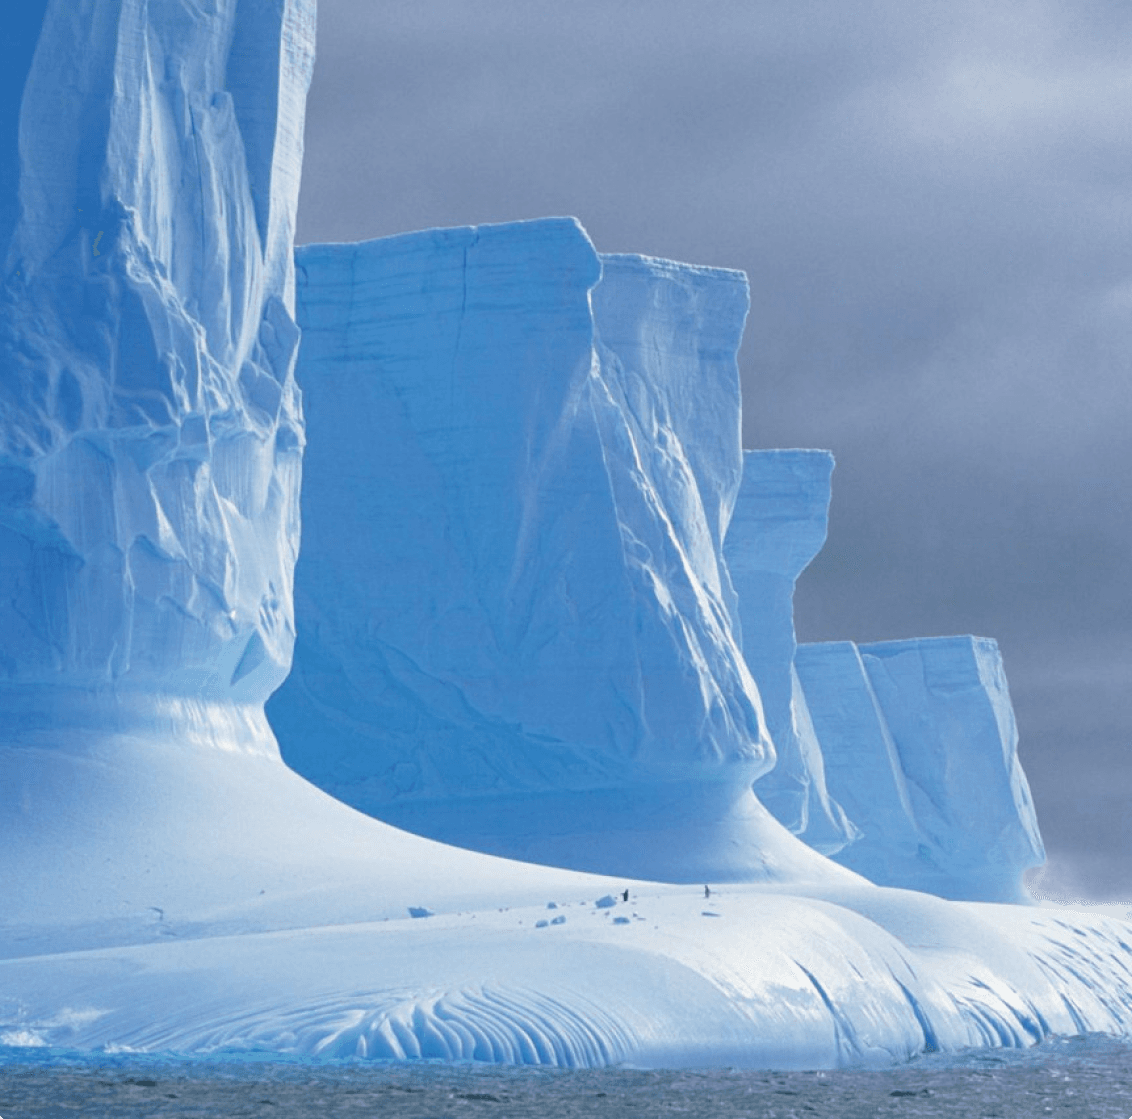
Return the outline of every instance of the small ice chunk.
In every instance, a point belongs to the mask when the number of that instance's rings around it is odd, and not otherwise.
[[[548,927],[549,922],[544,919],[540,919],[535,923],[535,928],[543,928]]]
[[[433,916],[433,912],[426,908],[422,907],[411,906],[407,908],[411,918],[425,918]]]
[[[622,916],[618,916],[613,919],[613,924],[626,925],[630,923],[630,918]]]
[[[564,915],[560,915],[553,918],[550,923],[552,925],[560,925],[566,923],[566,918]]]
[[[595,904],[598,909],[612,908],[616,903],[616,899],[611,895],[605,895],[598,899]]]

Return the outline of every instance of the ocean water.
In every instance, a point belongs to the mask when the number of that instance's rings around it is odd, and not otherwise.
[[[1132,1045],[1102,1036],[1052,1039],[1029,1050],[983,1050],[925,1057],[894,1069],[797,1072],[718,1070],[647,1071],[630,1069],[562,1070],[428,1063],[332,1063],[214,1058],[189,1060],[157,1056],[65,1053],[41,1050],[0,1049],[0,1116],[4,1119],[48,1119],[90,1116],[94,1119],[165,1119],[264,1117],[272,1119],[537,1119],[623,1119],[686,1116],[702,1119],[1020,1119],[1128,1119],[1132,1114]]]

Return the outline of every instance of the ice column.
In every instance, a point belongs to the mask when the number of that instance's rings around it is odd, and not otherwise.
[[[1045,859],[1029,787],[1017,756],[1018,737],[999,650],[992,639],[963,636],[893,641],[862,645],[840,642],[798,646],[797,668],[823,754],[828,788],[863,834],[861,838],[833,858],[879,884],[921,890],[951,898],[990,901],[1025,901],[1021,873]]]
[[[315,0],[217,0],[198,6],[175,0],[49,1],[37,38],[11,39],[8,78],[20,100],[5,106],[0,207],[0,729],[7,745],[42,731],[37,741],[61,748],[70,740],[62,728],[155,733],[171,748],[186,739],[270,752],[276,749],[262,714],[263,700],[287,673],[293,639],[291,577],[298,544],[298,491],[303,419],[292,373],[298,333],[294,318],[293,231],[301,158],[304,106],[313,60]]]
[[[772,764],[756,689],[730,629],[733,594],[720,551],[740,477],[738,344],[749,298],[743,275],[639,257],[600,257],[572,218],[432,231],[355,245],[308,246],[299,250],[299,318],[305,334],[299,368],[310,432],[303,493],[304,545],[295,576],[298,631],[294,672],[267,707],[288,763],[334,795],[383,819],[445,841],[551,864],[670,879],[766,877],[820,864],[753,799],[749,784]]]
[[[840,806],[827,793],[821,751],[794,666],[796,643],[793,619],[793,599],[796,580],[826,541],[833,455],[822,450],[759,450],[744,452],[742,484],[725,542],[725,556],[738,597],[738,618],[744,656],[758,686],[778,760],[775,767],[756,782],[755,794],[784,825],[814,848],[828,854],[840,850],[859,834]]]

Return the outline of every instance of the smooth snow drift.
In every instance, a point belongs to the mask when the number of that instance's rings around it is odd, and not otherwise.
[[[586,296],[598,275],[597,256],[570,221],[537,224],[482,241],[494,287],[464,282],[475,275],[466,230],[435,257],[447,270],[414,266],[384,292],[431,323],[431,336],[479,375],[503,337],[555,376],[512,376],[479,403],[460,381],[416,378],[395,363],[427,340],[419,323],[388,333],[361,317],[352,343],[390,361],[396,377],[349,382],[354,410],[340,430],[310,429],[340,460],[313,492],[352,494],[345,534],[321,546],[316,518],[307,540],[316,563],[346,557],[338,595],[324,598],[331,626],[311,629],[320,700],[334,699],[343,633],[387,655],[369,611],[367,565],[396,564],[368,548],[391,539],[417,579],[402,582],[409,635],[439,609],[423,645],[432,661],[364,659],[351,651],[340,704],[323,703],[323,721],[372,742],[375,710],[407,741],[417,721],[436,729],[437,756],[460,765],[459,735],[468,732],[471,762],[453,779],[422,754],[388,779],[400,791],[466,781],[487,795],[521,778],[538,807],[554,797],[610,792],[609,812],[583,820],[589,859],[606,839],[643,865],[647,846],[670,868],[686,841],[690,866],[752,869],[787,885],[659,885],[502,861],[396,830],[334,800],[282,765],[262,702],[288,669],[292,632],[291,571],[298,550],[297,482],[303,428],[291,369],[298,334],[292,316],[291,240],[315,4],[303,0],[49,0],[34,55],[31,41],[9,40],[21,92],[17,127],[0,117],[0,1045],[590,1064],[805,1066],[897,1061],[931,1046],[1025,1045],[1051,1031],[1132,1033],[1132,934],[1125,923],[874,888],[796,841],[758,805],[747,786],[771,761],[756,694],[729,628],[736,606],[720,556],[739,458],[732,407],[732,350],[696,316],[699,299],[722,298],[737,324],[735,277],[638,259],[607,263],[623,276],[612,307]],[[374,489],[381,516],[407,500],[354,455],[382,392],[382,421],[419,451],[415,494],[443,495],[452,516],[398,542],[357,496]],[[515,332],[515,315],[476,306],[508,276],[543,276],[542,318]],[[479,651],[482,669],[528,672],[526,702],[507,673],[429,683],[444,648]],[[720,425],[712,441],[690,435],[701,402],[666,373],[701,361],[713,377],[704,421]],[[583,685],[585,658],[617,668],[616,636],[632,635],[642,659],[636,675]],[[621,695],[630,701],[607,737],[580,750],[563,729],[599,725]],[[545,594],[554,572],[616,574],[606,591],[583,581],[574,597]],[[338,271],[338,295],[368,299],[366,269]],[[464,695],[534,721],[485,720]],[[561,683],[561,726],[538,721]],[[499,762],[492,743],[531,743]],[[564,601],[593,623],[565,627]],[[444,247],[443,232],[400,243]],[[561,681],[542,680],[532,666],[563,669]],[[625,822],[645,826],[635,854]],[[485,589],[478,614],[465,579]],[[477,536],[479,517],[507,533]],[[326,321],[344,320],[328,293]]]

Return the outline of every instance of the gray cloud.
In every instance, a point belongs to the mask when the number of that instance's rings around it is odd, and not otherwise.
[[[1132,594],[1132,439],[1132,227],[1129,216],[1132,9],[1110,2],[915,3],[857,0],[780,4],[762,0],[577,0],[569,5],[489,0],[320,0],[320,54],[310,104],[299,239],[353,240],[431,226],[575,213],[603,251],[637,251],[746,270],[753,302],[742,357],[748,446],[829,446],[838,457],[829,545],[800,582],[797,623],[803,639],[979,632],[1000,638],[1044,833],[1056,865],[1095,894],[1132,893],[1123,802],[1131,790]]]

